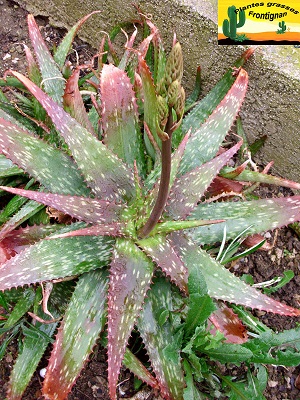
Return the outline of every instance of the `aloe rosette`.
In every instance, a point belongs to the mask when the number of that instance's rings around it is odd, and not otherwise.
[[[3,224],[1,232],[2,265],[0,271],[0,289],[5,293],[11,289],[26,285],[35,286],[48,281],[58,288],[47,300],[52,308],[64,279],[73,279],[75,286],[57,331],[43,386],[43,395],[49,399],[65,399],[89,356],[99,336],[107,333],[109,397],[116,400],[118,379],[122,361],[151,386],[159,389],[164,399],[182,399],[185,391],[184,371],[180,351],[181,339],[163,310],[172,309],[172,285],[177,286],[183,296],[193,295],[194,302],[209,302],[207,317],[215,310],[211,298],[284,315],[299,316],[300,310],[281,303],[242,282],[198,245],[222,240],[225,225],[232,236],[249,226],[252,234],[300,220],[300,196],[254,201],[206,203],[202,200],[222,169],[240,148],[242,140],[222,153],[218,151],[237,116],[246,93],[248,74],[242,67],[233,73],[231,68],[208,96],[184,116],[185,95],[181,85],[183,67],[180,43],[174,43],[170,55],[166,57],[156,28],[147,20],[151,33],[136,50],[130,52],[135,35],[131,38],[120,67],[104,63],[92,83],[97,89],[93,97],[91,115],[100,114],[101,128],[90,119],[78,88],[79,69],[75,69],[65,84],[61,70],[72,38],[83,21],[76,27],[59,48],[54,59],[47,50],[32,16],[28,16],[31,38],[40,71],[30,55],[29,78],[15,71],[8,71],[7,76],[15,78],[26,92],[31,94],[47,114],[45,120],[60,137],[61,147],[53,145],[30,130],[7,111],[0,110],[0,150],[13,164],[5,164],[6,169],[18,167],[39,183],[39,190],[1,185],[1,190],[30,200]],[[60,223],[16,228],[41,207],[41,203],[71,218],[67,226]],[[135,325],[139,331],[149,357],[153,374],[148,371],[126,346]],[[21,398],[24,387],[17,378],[19,363],[17,359],[8,395],[10,399]],[[152,72],[146,61],[150,42],[156,55]],[[53,332],[58,323],[55,319],[49,320]],[[245,62],[251,50],[239,60],[239,66]],[[300,189],[298,183],[288,182],[288,186]],[[199,293],[200,285],[206,294],[203,298]],[[42,90],[37,83],[46,82]]]

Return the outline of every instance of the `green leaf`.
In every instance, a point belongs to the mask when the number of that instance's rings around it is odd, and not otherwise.
[[[72,159],[62,152],[57,149],[53,148],[48,144],[30,133],[0,117],[0,148],[2,153],[14,163],[24,170],[36,179],[49,190],[55,193],[58,192],[62,194],[88,194],[89,192],[84,181]]]
[[[20,210],[15,213],[1,228],[0,233],[0,239],[2,239],[6,237],[9,232],[10,232],[25,221],[26,221],[32,216],[39,212],[44,206],[44,205],[37,203],[34,201],[29,201],[23,205],[20,209]]]
[[[201,67],[199,66],[197,67],[195,85],[193,91],[186,100],[185,105],[185,112],[186,112],[192,108],[194,106],[198,99],[201,91]]]
[[[167,209],[168,212],[176,218],[174,219],[185,218],[190,213],[199,201],[223,165],[229,161],[241,146],[242,142],[239,142],[230,149],[204,164],[189,171],[185,174],[176,179],[171,189]]]
[[[283,277],[274,278],[274,283],[278,283],[274,286],[270,287],[264,287],[264,291],[267,295],[268,294],[275,292],[280,288],[284,286],[293,279],[295,274],[294,273],[292,270],[285,270],[287,271],[283,271]]]
[[[154,377],[148,370],[134,354],[133,354],[127,347],[124,355],[123,364],[126,368],[130,369],[132,373],[134,373],[136,377],[137,377],[148,385],[152,387],[157,389],[158,387],[158,383],[156,379]]]
[[[152,259],[162,270],[182,291],[187,293],[187,281],[188,279],[187,270],[183,262],[178,256],[174,250],[172,246],[166,237],[162,235],[155,235],[139,241],[138,244]]]
[[[209,295],[202,295],[199,293],[191,293],[188,299],[188,309],[186,318],[185,323],[185,337],[189,337],[194,334],[194,332],[197,326],[201,326],[207,320],[210,315],[216,308],[213,301]]]
[[[106,265],[110,262],[111,248],[114,241],[107,237],[79,236],[63,239],[42,240],[26,249],[4,263],[0,270],[0,290],[4,290],[13,287],[70,276],[79,275],[83,273]],[[74,224],[67,229],[75,229],[78,225]]]
[[[300,310],[286,305],[268,297],[252,287],[249,286],[212,258],[203,250],[192,242],[177,234],[172,234],[172,240],[173,246],[183,260],[188,269],[200,268],[201,272],[205,279],[208,289],[208,293],[211,297],[252,308],[263,310],[283,315],[287,315],[296,316],[300,315]]]
[[[23,174],[23,171],[12,163],[11,160],[8,159],[3,155],[1,153],[0,158],[0,178],[2,178],[19,174]]]
[[[183,398],[185,400],[192,400],[190,399],[197,400],[202,400],[203,398],[196,387],[196,386],[193,379],[192,369],[190,365],[187,361],[188,360],[184,360],[183,362],[185,373],[186,388],[184,389]]]
[[[259,397],[255,397],[251,389],[249,390],[249,386],[245,386],[245,382],[234,382],[235,378],[233,378],[228,376],[224,376],[218,375],[222,379],[223,387],[226,391],[226,394],[229,396],[230,400],[263,400],[263,398]]]
[[[157,102],[155,86],[153,80],[151,73],[144,59],[141,56],[139,59],[139,65],[144,97],[144,121],[147,125],[158,147],[161,147],[161,141],[158,136],[157,131]],[[147,136],[144,136],[145,144],[148,152],[153,159],[157,158],[156,157],[155,151]]]
[[[95,11],[85,16],[76,23],[68,32],[62,41],[57,48],[57,49],[54,55],[54,59],[57,64],[61,68],[65,65],[66,58],[70,50],[75,37],[81,27],[87,20],[89,18],[93,15],[100,12],[101,11]]]
[[[255,399],[260,400],[266,400],[266,399],[263,395],[263,393],[267,386],[268,378],[268,374],[265,366],[258,364],[258,369],[257,376],[253,374],[249,368],[247,372],[248,384],[249,392],[250,390],[253,394]]]
[[[289,198],[283,198],[263,199],[250,201],[226,203],[219,202],[206,204],[199,204],[194,210],[188,218],[193,219],[224,219],[227,221],[221,223],[208,226],[203,226],[195,229],[190,235],[197,243],[205,244],[206,243],[214,243],[222,240],[224,232],[224,227],[226,224],[227,239],[233,239],[240,232],[247,228],[248,235],[265,231],[286,225],[295,221],[300,220],[300,196],[294,196]]]
[[[251,359],[252,355],[252,351],[237,344],[227,343],[223,343],[218,347],[213,349],[205,350],[206,349],[200,350],[208,355],[211,359],[216,360],[222,363],[222,364],[231,363],[237,364]]]
[[[230,88],[234,83],[237,77],[233,73],[233,68],[230,68],[207,95],[202,99],[184,119],[182,125],[182,129],[175,132],[176,136],[174,142],[176,148],[182,137],[182,133],[187,132],[191,126],[193,130],[197,129],[210,115],[214,110],[220,103]],[[245,62],[251,55],[254,49],[249,49],[235,62],[234,66],[237,67],[243,66]]]
[[[228,167],[226,167],[221,170],[220,175],[224,177],[230,177],[236,181],[249,182],[256,182],[269,184],[286,187],[298,190],[300,189],[300,183],[294,182],[290,180],[271,175],[264,173],[249,170],[245,169],[235,177],[231,177],[231,173],[236,169]]]
[[[3,327],[6,329],[10,328],[15,324],[25,315],[32,305],[34,301],[35,295],[35,291],[31,288],[27,288],[23,293],[23,294],[22,298],[18,300],[18,301],[11,312]]]
[[[27,88],[39,101],[47,112],[52,121],[68,145],[73,156],[87,183],[98,197],[109,200],[121,200],[124,198],[131,198],[134,191],[134,181],[132,171],[100,141],[96,138],[60,107],[48,96],[40,89],[24,76],[16,72],[12,72]]]
[[[21,209],[20,208],[28,201],[23,197],[19,196],[14,196],[11,200],[7,202],[0,215],[0,223],[6,223],[10,216],[11,216]],[[25,189],[28,189],[33,185],[34,181],[33,179],[26,184]],[[11,161],[9,160],[7,159],[7,161]]]
[[[171,311],[171,291],[170,284],[164,280],[162,279],[156,281],[146,299],[145,304],[138,321],[137,325],[147,351],[153,369],[156,377],[159,383],[162,394],[166,399],[181,399],[183,395],[184,381],[179,351],[181,343],[180,337],[176,336],[173,331],[171,322],[167,320],[162,327],[158,322],[161,314],[161,310],[166,309]]]
[[[18,112],[16,108],[14,107],[9,103],[4,103],[0,101],[0,118],[2,118],[12,123],[12,124],[16,125],[20,128],[35,132],[37,131],[37,125],[35,124],[27,118],[24,118],[24,116]]]
[[[151,282],[154,266],[150,259],[131,241],[123,239],[117,239],[115,248],[110,266],[110,280],[108,301],[108,375],[110,398],[116,399],[116,390],[118,377],[127,342],[140,311]]]
[[[187,143],[185,151],[180,167],[180,174],[183,174],[195,168],[212,159],[215,155],[229,130],[234,122],[243,101],[246,91],[248,80],[248,76],[247,72],[241,69],[234,83],[222,101],[218,105],[216,109],[202,125],[198,119],[194,125],[193,125],[191,120],[188,125],[184,119],[183,123],[183,131],[186,132],[192,127],[191,135]],[[188,115],[188,116],[192,115],[194,110]]]
[[[53,334],[58,323],[48,324],[41,324],[37,322],[35,327],[36,329],[36,334],[34,335],[27,334],[23,340],[22,352],[18,356],[12,369],[8,390],[8,397],[12,400],[19,400],[30,381],[50,341],[50,338]]]
[[[28,198],[52,207],[80,220],[83,220],[88,223],[109,224],[119,220],[121,214],[126,208],[113,202],[102,200],[94,199],[86,197],[72,196],[40,192],[29,190],[19,189],[0,186],[0,189]]]
[[[50,398],[66,398],[77,377],[84,366],[93,348],[100,333],[104,327],[106,320],[106,299],[108,284],[108,276],[107,271],[100,270],[87,273],[80,277],[57,335],[53,350],[51,354],[43,387],[43,395]]]
[[[282,332],[276,333],[270,330],[262,333],[257,337],[249,341],[242,346],[252,351],[253,355],[250,361],[257,363],[262,363],[278,365],[291,366],[299,365],[300,361],[300,328],[293,328],[295,329],[286,330]]]
[[[28,24],[29,34],[37,59],[41,72],[43,80],[42,82],[46,92],[56,103],[61,104],[62,102],[62,97],[64,92],[65,82],[60,70],[51,55],[42,37],[39,29],[34,19],[33,15],[28,14]]]

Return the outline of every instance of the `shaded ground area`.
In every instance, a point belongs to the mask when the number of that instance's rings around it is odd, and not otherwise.
[[[267,233],[268,240],[274,244],[272,250],[265,252],[258,252],[232,265],[232,269],[238,274],[252,274],[256,283],[268,280],[275,276],[282,276],[284,270],[293,270],[295,277],[290,283],[274,294],[275,298],[295,307],[299,307],[300,295],[300,242],[298,236],[290,229],[286,228],[275,232]],[[27,12],[13,2],[6,0],[0,0],[0,77],[8,68],[26,72],[24,53],[22,43],[28,43],[28,39],[26,18]],[[74,387],[69,399],[74,400],[96,399],[109,400],[107,392],[106,354],[104,350],[97,347],[81,376]],[[268,400],[300,400],[300,392],[295,386],[295,381],[300,371],[300,367],[294,368],[275,367],[269,366],[269,377],[268,388],[265,395]],[[5,398],[7,384],[16,353],[17,344],[12,342],[7,356],[0,363],[0,400]],[[295,319],[260,312],[256,314],[269,326],[278,331],[294,327],[296,323]],[[36,18],[44,37],[51,47],[60,41],[64,32],[50,26],[46,18]],[[37,373],[22,399],[27,400],[41,399],[41,384],[42,379]],[[133,396],[133,377],[124,370],[121,379],[122,383],[119,387],[120,397],[127,398]],[[74,44],[80,60],[90,59],[92,52],[85,44],[79,40]],[[274,196],[274,190],[266,187],[261,189],[261,193],[265,198]],[[140,399],[148,399],[155,398],[153,394],[146,390],[144,394]],[[47,366],[47,354],[40,363],[40,368]],[[241,369],[233,368],[230,374],[237,375],[241,373]],[[276,195],[285,195],[281,193],[276,190]]]

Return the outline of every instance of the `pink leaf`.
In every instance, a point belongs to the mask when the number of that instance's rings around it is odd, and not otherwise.
[[[124,226],[124,224],[120,223],[110,223],[112,224],[96,225],[69,232],[68,232],[61,234],[53,235],[48,239],[67,238],[65,237],[83,236],[123,236]]]
[[[213,298],[248,307],[282,315],[295,316],[300,316],[300,309],[296,309],[292,307],[279,302],[265,295],[258,290],[248,285],[215,260],[207,253],[191,241],[187,240],[186,238],[175,233],[171,235],[172,239],[171,242],[173,246],[179,254],[189,271],[199,268],[205,279],[208,290],[208,294]],[[197,260],[196,264],[193,260]]]
[[[93,127],[88,117],[78,86],[78,81],[80,72],[80,68],[76,68],[68,80],[65,89],[64,93],[63,100],[64,107],[68,110],[69,114],[73,117],[83,126],[91,133],[95,134]]]
[[[65,81],[57,65],[49,51],[47,46],[42,37],[39,28],[34,19],[33,15],[29,14],[28,17],[28,26],[29,34],[38,62],[41,72],[43,80],[43,84],[46,92],[56,103],[60,104],[62,100],[63,93],[65,85]]]
[[[192,170],[175,180],[174,184],[171,190],[169,201],[167,208],[168,212],[172,214],[177,219],[186,217],[193,209],[199,201],[213,179],[224,165],[228,162],[241,146],[242,140],[230,149],[204,164]]]
[[[226,338],[226,342],[240,344],[245,343],[248,339],[247,330],[238,317],[231,308],[227,307],[224,303],[218,302],[218,308],[209,318],[209,319],[217,329],[223,333]]]
[[[83,127],[48,96],[37,86],[27,78],[21,74],[15,71],[10,71],[37,99],[46,111],[59,132],[68,145],[73,156],[79,168],[82,172],[88,184],[97,196],[110,200],[117,199],[121,200],[125,197],[131,198],[133,193],[133,174],[131,170],[101,142]]]
[[[62,195],[49,193],[37,192],[29,190],[20,189],[0,186],[0,189],[5,190],[16,195],[20,195],[52,207],[65,213],[77,219],[82,220],[88,223],[110,223],[118,220],[122,211],[124,210],[124,206],[118,205],[112,202],[84,197]]]
[[[112,400],[116,400],[116,387],[122,361],[129,337],[142,306],[147,291],[150,285],[153,271],[153,264],[146,256],[133,242],[123,239],[117,239],[114,253],[110,268],[110,281],[108,299],[108,376],[110,396]]]
[[[139,241],[139,245],[156,263],[162,270],[183,292],[187,293],[187,281],[188,277],[187,270],[185,266],[180,258],[168,240],[164,236],[160,236],[156,235]]]

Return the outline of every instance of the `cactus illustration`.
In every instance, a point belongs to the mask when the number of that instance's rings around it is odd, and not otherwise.
[[[285,32],[287,28],[284,21],[279,22],[278,24],[280,28],[280,29],[277,30],[277,33],[280,34],[286,33]]]
[[[235,6],[234,5],[229,7],[228,6],[228,10],[229,22],[227,18],[223,21],[223,25],[222,29],[225,36],[229,37],[230,39],[235,40],[237,36],[236,29],[242,27],[245,23],[245,11],[243,10],[235,11],[237,10]],[[237,22],[238,17],[239,21]]]

